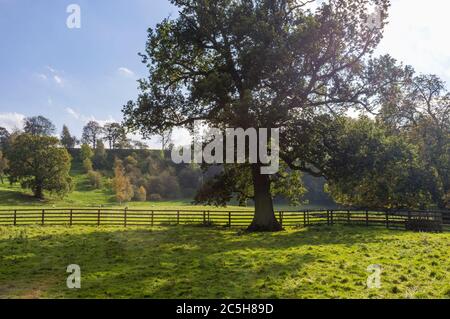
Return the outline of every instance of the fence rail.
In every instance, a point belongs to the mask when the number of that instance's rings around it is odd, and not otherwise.
[[[228,227],[244,227],[249,226],[253,218],[253,211],[212,210],[148,210],[138,209],[74,208],[60,209],[56,208],[44,209],[20,209],[0,210],[0,226],[42,225],[65,225],[128,226],[151,226],[162,225],[195,224],[213,225]],[[304,210],[300,211],[276,211],[276,217],[283,226],[292,227],[305,227],[313,225],[330,225],[343,224],[385,227],[391,229],[412,229],[417,228],[433,231],[450,231],[450,211],[380,211],[358,210]]]
[[[228,227],[244,227],[249,226],[253,218],[253,211],[213,210],[162,210],[122,209],[88,208],[76,209],[72,208],[64,209],[33,209],[20,209],[0,210],[0,226],[12,225],[16,226],[25,225],[70,225],[125,226],[145,226],[187,224],[198,224],[213,225]],[[303,210],[299,211],[276,211],[276,217],[283,226],[292,227],[305,227],[313,225],[329,225],[344,224],[385,227],[391,229],[409,229],[419,222],[429,225],[434,225],[432,230],[445,230],[450,231],[450,212],[446,211],[380,211],[358,210]]]

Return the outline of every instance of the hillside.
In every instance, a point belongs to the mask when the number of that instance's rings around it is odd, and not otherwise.
[[[101,163],[94,157],[94,168],[102,174],[102,186],[97,189],[91,185],[88,175],[83,167],[79,149],[70,150],[72,158],[70,175],[73,179],[74,189],[63,199],[47,194],[45,200],[39,200],[33,197],[31,191],[22,189],[19,184],[10,185],[7,180],[0,184],[0,207],[28,207],[32,206],[79,207],[116,207],[120,206],[111,187],[111,180],[114,175],[113,171],[114,159],[118,158],[125,161],[131,156],[136,159],[135,168],[129,168],[131,178],[134,183],[140,183],[149,189],[148,194],[152,194],[152,189],[157,189],[162,200],[151,200],[141,201],[133,200],[125,205],[131,207],[183,207],[190,206],[197,187],[201,185],[202,180],[208,179],[208,174],[202,173],[198,167],[190,165],[178,165],[173,163],[168,152],[164,153],[159,150],[105,150],[105,155]],[[304,180],[309,191],[305,199],[310,203],[301,206],[310,208],[325,207],[334,207],[333,203],[322,190],[323,181],[306,175]],[[288,202],[278,199],[276,203],[277,208],[288,207]],[[145,179],[149,180],[149,185],[145,185]],[[232,206],[236,204],[232,202]]]

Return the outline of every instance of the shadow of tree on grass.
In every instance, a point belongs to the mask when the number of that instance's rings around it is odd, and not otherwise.
[[[227,230],[182,226],[176,227],[139,228],[53,227],[17,227],[7,239],[1,232],[12,230],[0,227],[0,288],[0,297],[38,298],[42,297],[71,298],[282,298],[311,297],[320,291],[325,298],[331,288],[316,278],[313,283],[308,272],[313,265],[326,268],[334,249],[340,247],[382,243],[387,232],[374,229],[346,228],[315,228],[270,234],[250,234]],[[345,284],[343,275],[349,271],[365,276],[365,264],[357,269],[345,268],[345,256],[336,262],[337,273],[333,275],[337,281],[343,281],[342,288],[355,292],[364,289],[359,281],[353,284]],[[66,287],[66,267],[70,264],[80,264],[82,275],[82,288],[71,290]],[[344,268],[339,270],[341,262]]]

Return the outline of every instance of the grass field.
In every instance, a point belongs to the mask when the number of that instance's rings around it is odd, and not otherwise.
[[[37,227],[0,227],[0,298],[240,298],[450,298],[450,234],[431,234],[384,230],[368,228],[324,227],[320,228],[292,229],[279,233],[249,234],[234,230],[181,226],[146,228],[62,227]],[[81,289],[70,290],[66,286],[66,267],[70,264],[78,264],[81,268]],[[367,267],[372,264],[381,264],[381,289],[368,289],[365,284],[368,276]]]
[[[195,226],[123,227],[65,226],[0,226],[0,298],[450,298],[450,234],[429,234],[354,227],[313,227],[302,229],[289,228],[281,233],[248,234],[237,229],[210,228]],[[108,187],[98,190],[91,189],[86,176],[76,164],[71,172],[76,188],[64,200],[48,196],[45,201],[36,200],[29,191],[25,191],[17,185],[0,184],[0,209],[41,208],[83,208],[90,207],[187,210],[214,210],[214,207],[192,205],[190,200],[151,202],[133,202],[119,206]],[[69,264],[80,264],[82,275],[82,288],[73,290],[66,287],[66,269]],[[381,289],[367,289],[368,265],[382,265]],[[253,210],[231,205],[227,210]],[[277,206],[279,210],[293,209],[293,207]],[[309,205],[301,208],[329,208]]]
[[[215,209],[211,206],[193,205],[191,199],[179,200],[143,202],[132,201],[121,205],[116,201],[113,192],[106,187],[98,190],[92,189],[87,185],[87,178],[85,174],[74,175],[75,187],[74,191],[68,194],[63,200],[56,197],[47,196],[45,200],[40,200],[33,197],[31,191],[22,189],[19,184],[10,185],[9,183],[0,183],[0,209],[10,209],[31,208],[35,207],[50,208],[54,207],[61,208],[107,207],[108,208],[123,208],[126,206],[130,208],[135,208],[176,209],[196,209],[200,210],[207,209]],[[322,205],[302,205],[301,208],[307,209],[329,208]],[[286,205],[275,205],[278,210],[289,210],[301,207],[294,207]],[[252,206],[247,208],[231,205],[226,209],[237,210],[251,210]]]

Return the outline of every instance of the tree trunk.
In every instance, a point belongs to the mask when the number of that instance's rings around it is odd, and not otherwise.
[[[270,191],[270,179],[269,175],[262,175],[260,172],[260,165],[252,165],[252,171],[254,191],[255,212],[253,221],[247,230],[253,232],[264,232],[262,231],[270,232],[281,231],[282,227],[275,217],[272,198]]]
[[[34,193],[35,197],[39,199],[43,199],[44,197],[42,185],[36,185]]]

